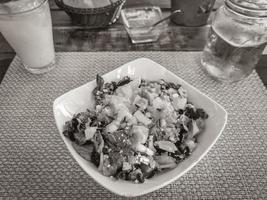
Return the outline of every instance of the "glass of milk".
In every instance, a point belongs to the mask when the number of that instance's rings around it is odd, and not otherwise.
[[[30,72],[36,74],[40,74],[45,73],[51,70],[55,65],[55,54],[53,40],[52,29],[51,16],[49,7],[48,0],[1,0],[0,3],[0,31],[2,34],[12,47],[20,58],[22,62],[24,67]]]

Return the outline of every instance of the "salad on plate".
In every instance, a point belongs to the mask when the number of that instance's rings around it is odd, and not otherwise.
[[[101,76],[97,75],[96,80],[97,85],[93,92],[95,100],[95,105],[94,109],[88,109],[83,112],[75,114],[71,120],[66,122],[62,133],[71,140],[74,148],[85,159],[93,163],[103,175],[120,179],[141,183],[157,174],[176,167],[181,162],[193,152],[197,145],[197,137],[202,132],[205,127],[205,120],[209,116],[202,108],[198,108],[193,105],[188,98],[187,92],[181,85],[163,80],[150,81],[139,78],[132,79],[127,76],[118,81],[105,82]]]

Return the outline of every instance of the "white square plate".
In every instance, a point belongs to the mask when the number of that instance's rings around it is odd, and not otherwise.
[[[109,190],[119,195],[130,197],[139,196],[156,190],[163,187],[179,178],[199,162],[215,143],[225,127],[227,120],[227,113],[223,107],[189,84],[177,76],[160,65],[147,58],[139,58],[120,67],[102,76],[105,81],[111,81],[118,80],[125,76],[129,76],[132,78],[140,77],[149,80],[155,80],[164,79],[168,81],[181,84],[187,91],[189,100],[196,106],[204,109],[208,113],[209,117],[206,121],[206,126],[205,130],[198,138],[198,145],[194,152],[174,169],[160,175],[157,175],[141,184],[135,184],[129,181],[115,180],[104,176],[98,172],[96,167],[91,163],[82,158],[73,148],[69,139],[65,137],[62,133],[64,123],[72,118],[74,114],[84,111],[88,108],[93,108],[94,104],[94,99],[91,93],[96,85],[95,80],[68,92],[57,98],[54,102],[53,108],[55,120],[60,134],[68,149],[74,158],[86,173],[87,173],[97,182]]]

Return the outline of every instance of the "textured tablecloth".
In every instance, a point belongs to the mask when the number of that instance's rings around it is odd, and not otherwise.
[[[141,197],[141,199],[267,199],[267,143],[266,139],[267,131],[267,91],[255,71],[245,80],[231,85],[214,82],[201,71],[199,62],[201,54],[196,52],[130,52],[98,53],[57,53],[57,67],[49,73],[44,75],[32,75],[21,68],[21,63],[16,56],[3,81],[0,85],[0,199],[8,197],[12,199],[43,199],[47,198],[56,199],[118,199],[122,198],[111,193],[98,184],[85,173],[74,160],[63,143],[55,124],[52,109],[53,101],[62,94],[85,83],[94,79],[97,73],[104,74],[127,62],[139,57],[147,57],[161,64],[224,106],[229,115],[227,125],[223,133],[215,145],[205,157],[190,171],[177,181],[160,190]]]

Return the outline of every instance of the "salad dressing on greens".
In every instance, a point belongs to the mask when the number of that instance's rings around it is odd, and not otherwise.
[[[65,123],[63,134],[73,141],[73,145],[77,152],[84,158],[94,163],[97,168],[103,175],[136,182],[142,184],[145,180],[166,169],[172,169],[193,152],[197,144],[197,137],[205,127],[205,120],[208,116],[203,109],[196,107],[188,101],[186,90],[180,85],[163,80],[155,81],[147,81],[140,78],[132,80],[128,77],[124,77],[120,81],[116,82],[105,83],[102,77],[97,74],[97,86],[93,92],[95,99],[95,109],[79,113],[73,116],[73,118]]]

